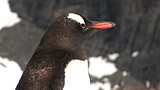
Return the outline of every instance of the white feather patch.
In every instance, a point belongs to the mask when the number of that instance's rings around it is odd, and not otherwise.
[[[88,62],[86,59],[85,61],[79,60],[73,60],[71,61],[70,61],[65,70],[65,84],[63,90],[89,90],[90,86],[90,81],[88,71]]]
[[[68,18],[76,21],[81,24],[85,24],[85,21],[84,20],[80,15],[72,13],[69,13],[68,16]]]

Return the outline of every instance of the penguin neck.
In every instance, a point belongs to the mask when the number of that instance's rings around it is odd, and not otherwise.
[[[48,32],[46,32],[41,40],[40,44],[39,44],[38,48],[42,49],[51,50],[62,50],[66,51],[70,53],[73,53],[71,54],[75,56],[72,57],[76,57],[73,59],[87,59],[87,58],[84,52],[82,47],[85,40],[81,39],[76,40],[78,39],[76,38],[69,38],[70,35],[65,34],[60,36],[60,34]],[[53,35],[50,35],[51,34]]]
[[[82,45],[73,45],[75,44],[71,45],[67,45],[59,43],[50,43],[52,44],[48,43],[49,44],[43,43],[45,44],[40,43],[38,47],[40,51],[41,50],[43,49],[44,51],[44,49],[47,50],[62,50],[66,51],[70,53],[72,53],[73,57],[73,59],[75,59],[86,60],[87,58],[87,57],[82,47]]]

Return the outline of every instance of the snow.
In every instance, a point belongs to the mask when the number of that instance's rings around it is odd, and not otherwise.
[[[0,0],[0,30],[5,27],[10,27],[20,22],[22,20],[18,17],[17,13],[13,12],[11,12],[10,7],[8,1],[9,0]]]
[[[146,81],[146,88],[150,88],[150,81]]]
[[[108,54],[108,57],[111,61],[115,61],[119,56],[119,54],[117,53],[111,53],[113,54]]]
[[[15,90],[17,84],[22,74],[22,71],[20,67],[15,61],[0,57],[0,90]],[[11,11],[8,1],[9,0],[0,0],[0,30],[5,27],[10,27],[20,22],[22,20],[18,17],[17,13]]]
[[[97,57],[90,57],[89,60],[89,74],[93,76],[98,78],[102,78],[104,76],[111,75],[115,73],[116,71],[117,73],[117,69],[114,63],[109,62],[108,63],[106,58],[102,58],[101,56]],[[101,88],[103,90],[111,90],[111,85],[108,79],[109,78],[106,78],[102,80],[106,83],[97,82],[93,83],[91,83],[91,89],[89,90],[99,90]]]
[[[9,60],[10,59],[0,57],[0,90],[15,90],[17,84],[22,74],[22,71],[20,67],[15,61]]]
[[[127,71],[123,71],[122,74],[123,77],[125,77],[129,74],[128,73]]]
[[[1,87],[0,85],[0,90],[13,90],[15,89],[18,82],[22,74],[22,71],[17,63],[12,60],[8,60],[10,59],[0,57],[0,83]],[[117,71],[117,70],[114,64],[109,62],[106,62],[106,59],[101,57],[93,57],[89,58],[90,65],[89,70],[90,74],[94,76],[97,76],[99,78],[103,77],[105,75],[111,75]],[[98,82],[92,83],[90,87],[91,89],[92,90],[99,90],[99,88],[106,90],[111,90],[111,85],[108,79],[106,78],[102,81],[104,81],[104,83]]]
[[[106,75],[111,75],[115,73],[116,71],[117,73],[117,69],[114,63],[109,62],[108,63],[106,59],[101,57],[101,56],[97,57],[93,57],[89,58],[89,73],[93,76],[98,77],[96,78],[100,78]]]
[[[109,79],[107,78],[103,78],[104,83],[105,82],[109,82]]]
[[[95,82],[97,83],[92,83],[91,86],[90,90],[111,90],[111,84],[107,82],[105,83]]]
[[[112,90],[117,90],[120,86],[116,84],[116,85],[113,86]]]
[[[135,56],[139,55],[139,51],[135,51],[132,53],[132,57],[137,57]]]

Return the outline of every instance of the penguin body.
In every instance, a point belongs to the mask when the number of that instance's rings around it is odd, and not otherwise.
[[[60,16],[56,19],[49,25],[38,46],[30,60],[16,88],[16,90],[89,90],[90,78],[89,80],[88,69],[88,63],[87,58],[83,50],[82,46],[85,40],[90,37],[93,33],[97,32],[98,31],[94,29],[105,29],[110,28],[114,26],[114,23],[110,22],[106,22],[106,23],[103,22],[91,21],[78,14],[71,13]]]

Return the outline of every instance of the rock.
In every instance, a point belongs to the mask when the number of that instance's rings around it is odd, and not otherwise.
[[[26,21],[22,20],[23,21],[19,23],[11,28],[5,28],[0,31],[0,56],[4,57],[8,57],[10,59],[16,60],[23,70],[24,70],[25,67],[32,55],[40,40],[40,38],[41,38],[44,31],[43,31],[39,28],[36,27],[32,24]]]

